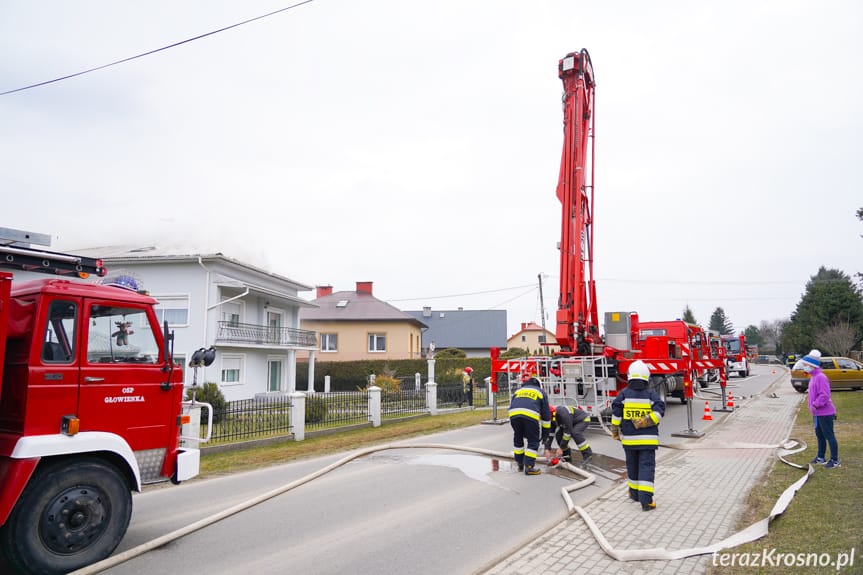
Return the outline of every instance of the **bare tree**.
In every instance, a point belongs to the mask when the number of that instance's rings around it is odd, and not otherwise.
[[[779,346],[781,330],[781,320],[775,320],[771,322],[765,321],[761,321],[758,330],[762,340],[763,349],[768,349],[777,350]]]
[[[838,322],[827,327],[814,338],[815,345],[825,354],[830,353],[840,356],[848,356],[856,340],[856,336],[855,331],[851,324],[846,322]]]

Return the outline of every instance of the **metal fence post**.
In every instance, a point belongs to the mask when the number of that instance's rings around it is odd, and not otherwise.
[[[427,404],[430,414],[434,416],[438,414],[437,403],[437,383],[430,381],[426,385],[427,394]]]
[[[291,413],[290,417],[291,427],[295,442],[304,440],[305,424],[305,405],[306,395],[302,392],[295,392],[290,394],[291,402]]]
[[[491,377],[486,377],[484,380],[486,384],[487,396],[487,406],[491,407],[492,406],[496,406],[496,399],[494,394],[492,390],[492,382]]]
[[[368,400],[369,404],[368,408],[369,412],[369,417],[373,427],[379,427],[381,424],[381,388],[375,386],[371,386],[368,391]]]

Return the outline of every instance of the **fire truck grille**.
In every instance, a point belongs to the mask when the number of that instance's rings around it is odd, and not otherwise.
[[[161,472],[166,451],[165,447],[157,449],[145,450],[135,452],[135,456],[138,464],[142,483],[145,484],[159,482],[167,479],[161,476]]]

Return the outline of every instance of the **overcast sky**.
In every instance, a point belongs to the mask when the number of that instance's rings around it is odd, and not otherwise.
[[[562,142],[561,83],[557,76],[558,60],[570,52],[589,49],[596,75],[595,268],[599,312],[636,310],[643,320],[675,319],[687,304],[705,327],[714,309],[721,306],[737,329],[790,316],[819,265],[852,274],[863,271],[863,226],[854,215],[863,204],[863,3],[856,1],[599,2],[486,0],[418,2],[399,0],[316,0],[267,18],[126,63],[37,88],[0,96],[0,183],[4,207],[0,226],[51,234],[55,250],[134,243],[218,251],[308,284],[353,290],[357,281],[374,281],[375,295],[402,309],[506,309],[510,336],[521,322],[541,321],[537,275],[544,274],[545,309],[553,332],[559,285],[560,205],[555,196]],[[159,48],[292,5],[291,0],[196,1],[152,0],[147,2],[3,0],[0,4],[0,92],[64,76]]]

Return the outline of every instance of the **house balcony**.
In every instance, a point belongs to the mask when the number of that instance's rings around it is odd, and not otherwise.
[[[316,349],[317,345],[316,331],[312,331],[283,327],[277,328],[265,325],[248,324],[225,321],[219,321],[216,344],[223,344],[269,348],[290,349]]]

